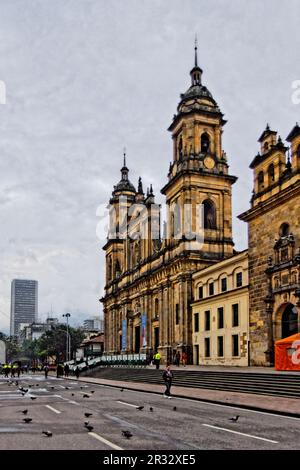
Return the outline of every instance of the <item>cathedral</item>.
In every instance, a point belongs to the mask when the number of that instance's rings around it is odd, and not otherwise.
[[[171,361],[176,352],[185,353],[189,363],[200,364],[202,336],[195,336],[195,324],[200,330],[201,302],[218,302],[221,294],[225,295],[223,302],[231,303],[227,280],[216,273],[225,267],[233,281],[230,289],[234,293],[233,354],[254,365],[271,365],[273,360],[273,345],[275,340],[299,330],[300,262],[299,242],[300,172],[300,128],[297,124],[286,139],[291,145],[291,156],[286,160],[287,147],[268,126],[259,139],[262,148],[250,165],[254,172],[254,188],[250,209],[238,217],[249,224],[249,250],[240,255],[235,251],[232,236],[232,186],[237,178],[230,174],[227,156],[222,146],[222,132],[226,122],[216,101],[202,81],[202,69],[198,66],[196,46],[194,65],[190,72],[191,84],[185,93],[181,94],[177,110],[169,127],[173,142],[173,155],[166,182],[161,192],[165,197],[167,219],[162,225],[160,205],[156,203],[152,186],[144,192],[141,178],[136,188],[130,180],[125,153],[120,181],[114,186],[109,203],[110,222],[107,240],[103,248],[106,256],[106,276],[105,293],[102,299],[105,325],[105,352],[109,354],[143,353],[152,354],[158,351],[164,361]],[[215,360],[221,359],[226,364],[225,354],[231,354],[232,347],[225,353],[224,339],[220,340],[227,323],[223,321],[219,330],[220,324],[215,323],[217,347]],[[206,294],[201,285],[201,273],[213,272],[217,279],[210,283]],[[205,352],[208,363],[214,353],[205,333]],[[243,296],[242,313],[237,312],[240,288]],[[247,271],[247,284],[241,284],[242,270]],[[239,315],[243,316],[243,331],[238,331]],[[213,314],[209,327],[214,328],[215,318]]]

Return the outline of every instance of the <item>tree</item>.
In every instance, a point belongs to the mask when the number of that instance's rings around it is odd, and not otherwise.
[[[12,336],[5,338],[6,348],[6,352],[7,360],[8,362],[12,362],[18,359],[21,351],[20,346],[17,341],[16,337]]]
[[[22,346],[22,351],[24,355],[25,356],[32,362],[39,358],[40,354],[40,348],[39,341],[35,339],[36,340],[24,340]]]
[[[0,340],[5,341],[6,341],[7,337],[7,335],[2,332],[0,332]]]
[[[66,342],[67,334],[66,325],[62,324],[57,325],[53,325],[50,330],[45,332],[42,336],[39,341],[39,347],[41,352],[47,352],[47,356],[56,356],[57,363],[58,362],[66,359]],[[84,339],[84,333],[79,329],[69,327],[69,332],[71,339],[71,357],[74,353],[78,348]]]

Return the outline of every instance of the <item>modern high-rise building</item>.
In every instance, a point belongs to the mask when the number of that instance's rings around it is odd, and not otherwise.
[[[10,336],[18,336],[20,332],[20,324],[30,324],[37,321],[38,309],[38,282],[34,280],[13,279],[11,286],[11,307],[10,330]]]
[[[95,317],[88,319],[84,320],[83,327],[86,330],[90,330],[90,331],[94,330],[101,331],[103,332],[104,326],[104,320],[99,317]]]

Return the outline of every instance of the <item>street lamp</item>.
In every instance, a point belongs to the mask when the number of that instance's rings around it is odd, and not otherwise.
[[[71,345],[71,340],[69,332],[69,324],[68,322],[71,315],[70,313],[67,313],[62,315],[64,317],[66,317],[67,328],[66,343],[66,361],[67,363],[70,359]]]

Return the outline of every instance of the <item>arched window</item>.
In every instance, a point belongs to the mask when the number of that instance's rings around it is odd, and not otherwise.
[[[174,206],[173,215],[174,213],[173,226],[173,233],[174,237],[181,234],[181,208],[179,203],[177,201]]]
[[[120,265],[119,260],[117,260],[115,265],[115,269],[116,277],[119,277],[121,274],[121,269]]]
[[[297,308],[291,304],[288,304],[283,313],[282,318],[282,338],[285,338],[297,333],[298,331],[298,315]]]
[[[268,184],[271,185],[275,180],[275,172],[274,165],[272,164],[270,164],[268,168]]]
[[[296,153],[297,157],[300,157],[300,144],[299,144],[296,150]]]
[[[215,229],[216,227],[216,210],[215,206],[213,202],[209,200],[205,200],[203,203],[204,209],[204,228],[207,229]]]
[[[210,143],[210,139],[207,133],[203,133],[201,136],[201,153],[207,153],[209,150]]]
[[[290,231],[290,227],[288,223],[283,223],[280,227],[279,232],[279,234],[281,237],[285,237],[289,235]]]
[[[263,148],[264,146],[264,152],[267,152],[269,148],[269,146],[268,142],[265,142]]]
[[[107,262],[107,278],[109,282],[112,278],[112,261],[110,256],[109,255]]]
[[[178,155],[180,159],[182,156],[183,143],[182,136],[180,136],[178,146]]]
[[[263,171],[260,171],[258,175],[258,189],[259,191],[263,189],[264,187],[264,175]]]

